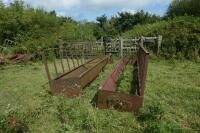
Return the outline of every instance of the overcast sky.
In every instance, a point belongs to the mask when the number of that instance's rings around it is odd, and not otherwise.
[[[105,14],[109,17],[117,14],[117,12],[126,11],[133,13],[137,11],[142,9],[151,13],[153,13],[163,16],[166,11],[168,6],[172,0],[24,0],[25,4],[28,4],[34,7],[38,7],[43,8],[48,11],[54,10],[56,11],[58,15],[66,16],[70,16],[75,19],[78,20],[86,20],[91,21],[95,20],[97,16],[102,16],[100,15]],[[7,4],[13,1],[14,0],[2,0]]]

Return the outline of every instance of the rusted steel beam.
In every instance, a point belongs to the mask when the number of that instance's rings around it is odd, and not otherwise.
[[[137,112],[142,105],[143,103],[143,98],[138,96],[128,95],[130,94],[125,94],[117,92],[114,92],[103,90],[100,91],[99,92],[98,90],[96,99],[97,101],[97,107],[100,109],[106,109],[110,108],[114,109],[118,111],[125,112]]]
[[[136,95],[130,94],[126,94],[119,92],[117,92],[117,85],[116,83],[120,74],[123,72],[125,65],[130,61],[125,61],[125,59],[123,58],[121,58],[120,62],[116,67],[115,69],[103,85],[102,89],[98,91],[94,99],[95,101],[96,99],[96,106],[100,109],[104,109],[111,108],[115,109],[119,111],[133,112],[137,112],[138,111],[140,107],[142,107],[144,99],[144,93],[146,77],[147,73],[147,69],[149,53],[146,51],[142,45],[139,45],[139,49],[136,58],[132,60],[132,65],[133,63],[136,67],[137,68],[135,72],[136,74],[135,84],[137,84],[137,93]]]
[[[116,67],[112,73],[105,82],[103,86],[102,90],[112,91],[112,92],[116,91],[117,87],[116,85],[116,81],[117,81],[119,76],[123,71],[125,67],[126,62],[125,59],[126,58],[121,58],[120,62],[119,63]]]
[[[137,64],[138,76],[139,90],[139,94],[137,95],[141,96],[144,96],[145,82],[146,82],[147,72],[148,65],[149,53],[144,47],[140,45],[137,55]]]
[[[54,95],[60,95],[65,96],[71,98],[78,96],[81,92],[83,88],[96,78],[108,61],[108,56],[104,57],[99,57],[95,58],[84,64],[62,75],[55,79],[50,81],[50,86],[51,90]]]

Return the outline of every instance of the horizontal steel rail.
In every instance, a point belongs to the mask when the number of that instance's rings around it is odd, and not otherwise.
[[[126,63],[126,61],[124,57],[122,58],[121,59],[119,63],[113,71],[112,73],[107,79],[104,84],[102,88],[104,89],[102,90],[106,90],[114,92],[117,90],[116,81],[117,83],[118,78],[123,71],[125,67]]]

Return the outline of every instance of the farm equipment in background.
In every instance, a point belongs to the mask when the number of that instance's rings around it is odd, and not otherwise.
[[[27,54],[14,54],[9,56],[6,58],[6,59],[10,61],[18,62],[31,61],[33,60],[33,55]]]
[[[137,50],[137,45],[140,40],[142,40],[143,44],[144,42],[146,46],[151,46],[148,44],[153,44],[153,48],[154,46],[156,50],[155,52],[157,56],[159,55],[162,41],[162,36],[160,35],[157,37],[143,37],[143,36],[139,38],[127,39],[123,38],[115,39],[110,39],[110,41],[104,42],[105,52],[106,53],[112,53],[114,55],[120,55],[122,57],[123,55],[124,57],[127,52],[131,53],[129,52],[136,52]]]
[[[11,49],[12,48],[17,45],[17,42],[13,41],[14,40],[5,39],[3,44],[4,45],[0,46],[0,64],[2,64],[6,62],[10,62],[21,63],[27,61],[33,61],[33,54],[25,54],[25,52],[21,52],[23,51],[17,53],[13,53]],[[7,51],[6,54],[5,53],[4,55],[5,51]]]
[[[14,62],[19,63],[27,61],[33,61],[33,55],[29,54],[11,54],[13,55],[4,56],[0,55],[0,64],[4,63],[5,62]]]

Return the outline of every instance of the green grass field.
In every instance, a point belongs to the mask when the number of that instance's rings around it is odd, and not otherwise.
[[[114,133],[153,132],[164,133],[173,132],[194,133],[200,132],[200,63],[196,63],[191,61],[178,61],[170,60],[152,59],[149,64],[145,95],[145,103],[143,108],[137,113],[124,113],[111,110],[99,110],[93,107],[90,102],[97,90],[108,75],[111,72],[115,65],[107,65],[104,72],[84,90],[83,95],[74,99],[69,99],[62,97],[51,96],[47,82],[47,77],[42,63],[35,63],[31,65],[8,65],[0,66],[0,132],[14,132],[8,121],[12,118],[16,118],[18,126],[24,127],[31,132],[36,133],[56,133],[54,132],[85,133],[91,132],[98,133]],[[125,84],[120,86],[120,88],[131,86],[129,85]]]

